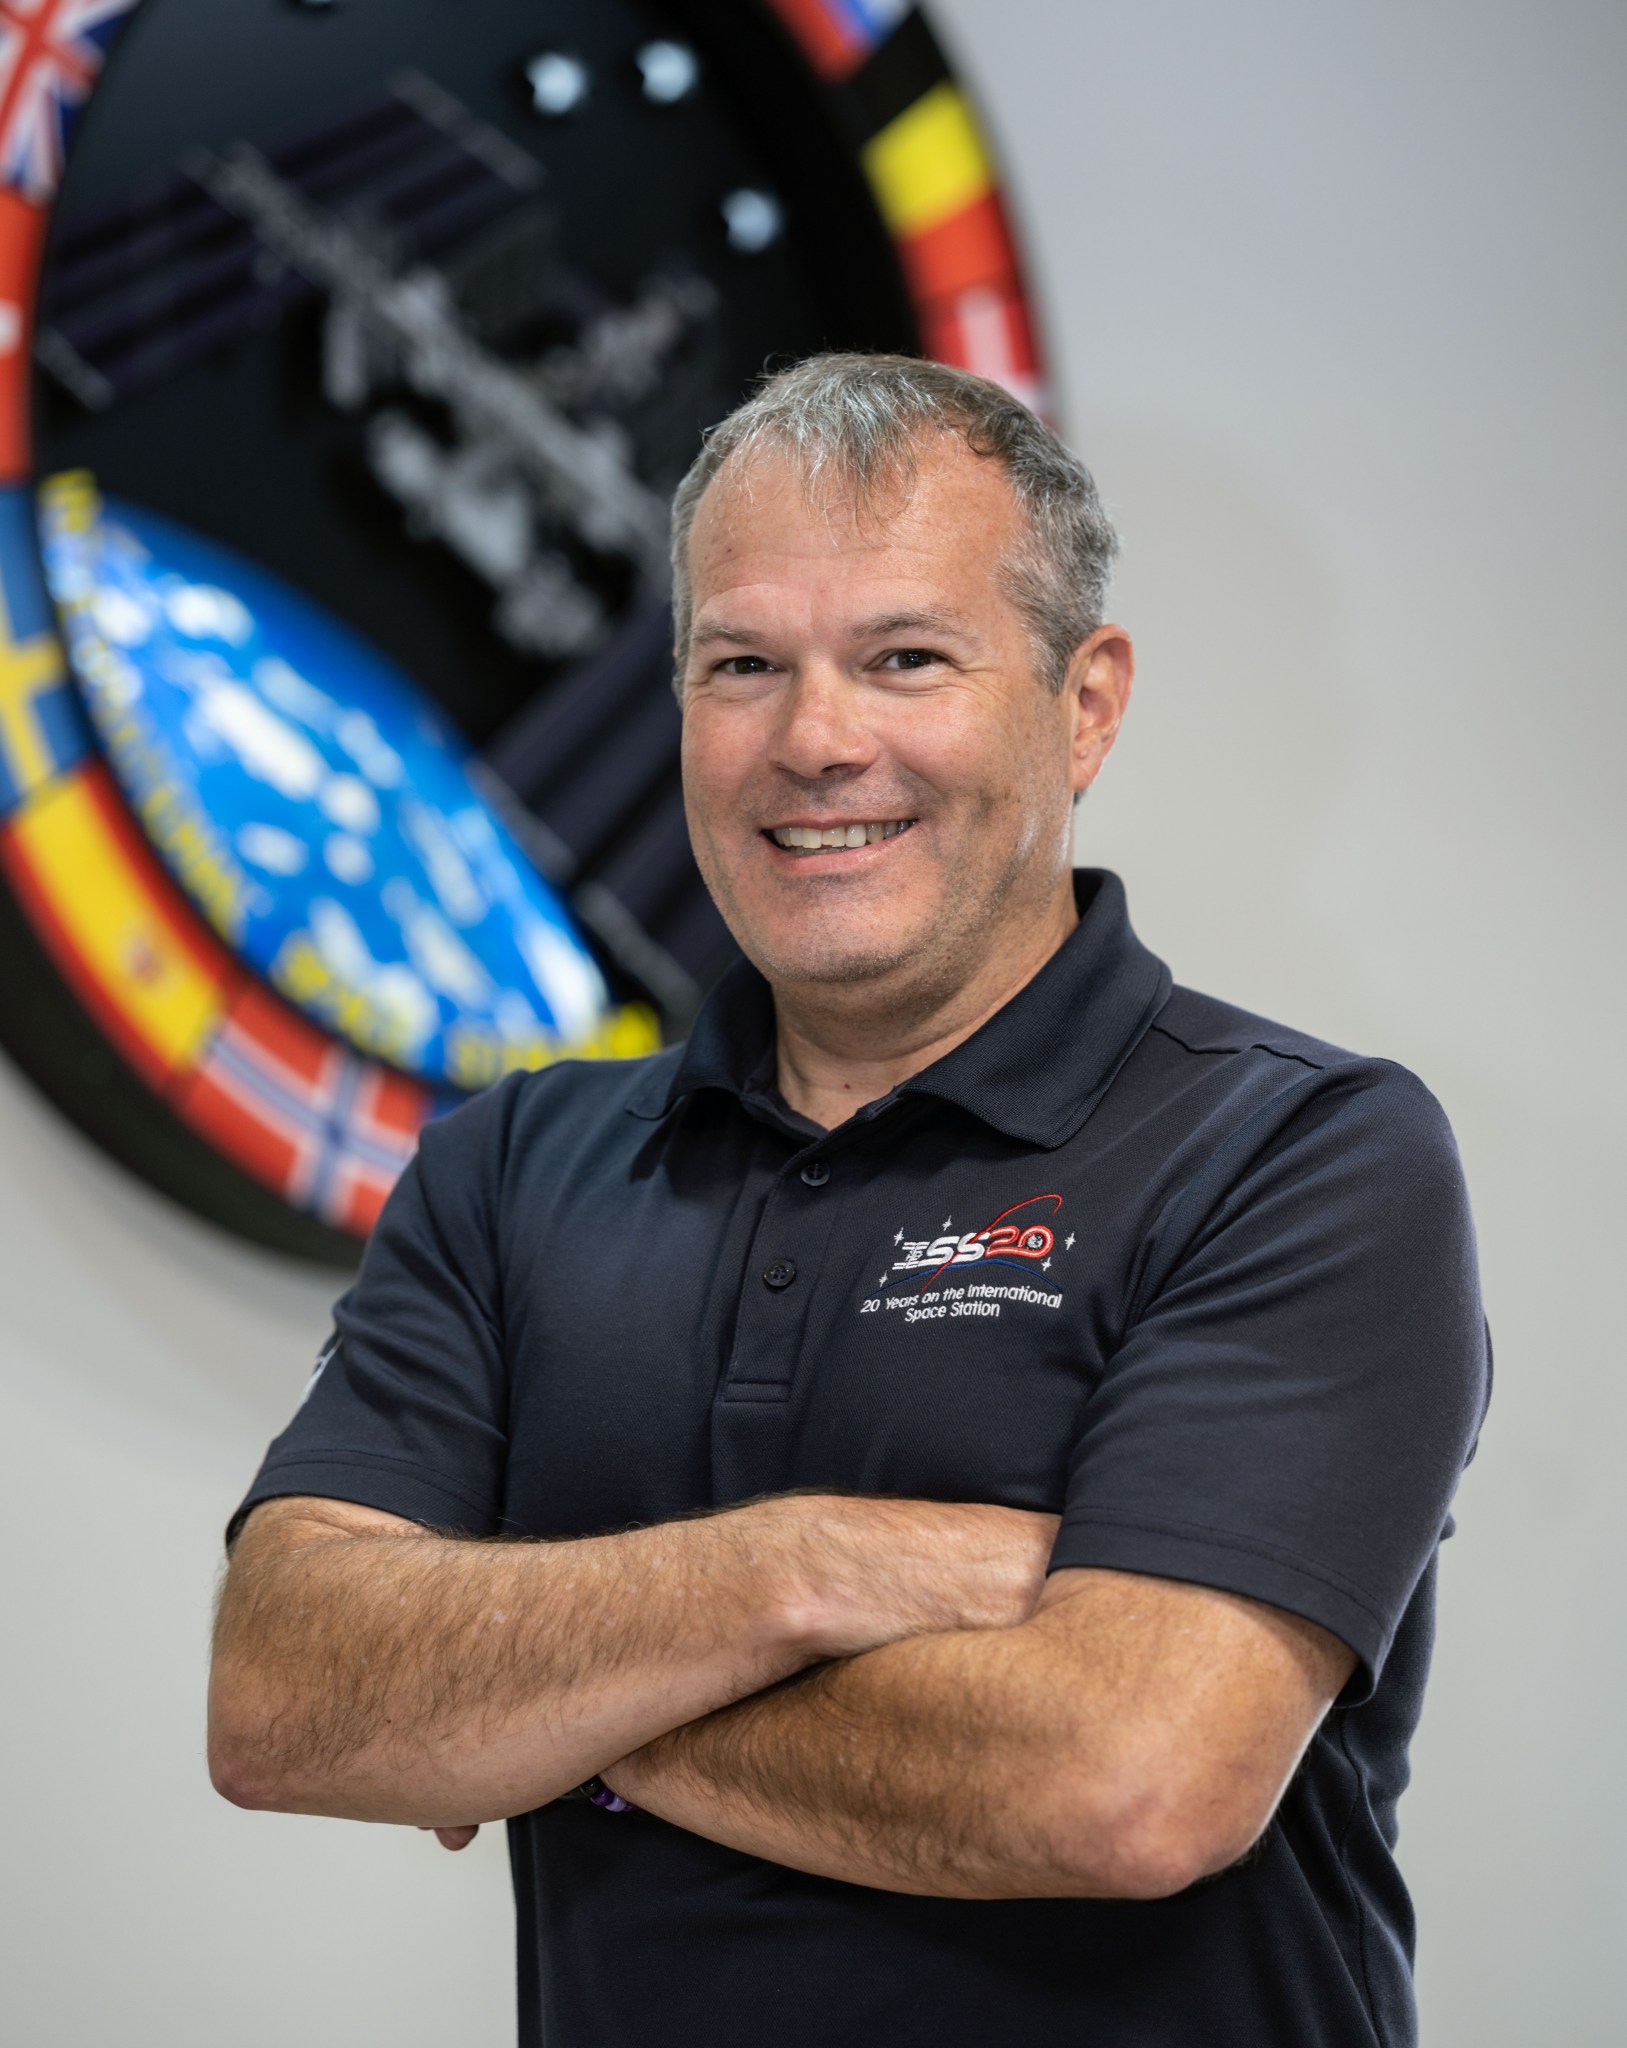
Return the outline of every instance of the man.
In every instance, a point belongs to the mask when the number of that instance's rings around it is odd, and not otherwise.
[[[508,1817],[518,1907],[522,2041],[560,2048],[1031,2044],[1397,2044],[1413,2040],[1411,1912],[1391,1852],[1431,1641],[1435,1552],[1486,1401],[1487,1365],[1468,1212],[1445,1119],[1412,1077],[1180,989],[1133,937],[1115,878],[1071,869],[1072,809],[1110,750],[1131,691],[1130,642],[1102,613],[1114,542],[1088,474],[1036,418],[981,379],[899,358],[829,357],[781,374],[714,433],[675,501],[676,613],[687,799],[696,858],[743,951],[683,1046],[646,1061],[518,1076],[432,1128],[382,1220],[306,1399],[240,1508],[217,1630],[210,1737],[215,1783],[239,1804],[430,1826],[456,1846],[484,1819]]]

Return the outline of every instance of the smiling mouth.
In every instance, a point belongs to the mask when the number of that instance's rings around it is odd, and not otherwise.
[[[764,835],[784,851],[801,854],[854,850],[893,838],[911,829],[914,819],[855,823],[827,827],[792,825],[768,829]]]

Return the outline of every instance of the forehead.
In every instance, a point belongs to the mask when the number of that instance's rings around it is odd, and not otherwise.
[[[695,609],[723,591],[763,582],[897,578],[946,585],[967,598],[993,585],[1007,548],[1019,533],[1023,513],[997,464],[972,453],[960,436],[946,433],[922,439],[908,468],[875,478],[866,490],[826,468],[812,475],[792,456],[773,448],[741,450],[726,463],[700,500],[689,538],[689,568]]]

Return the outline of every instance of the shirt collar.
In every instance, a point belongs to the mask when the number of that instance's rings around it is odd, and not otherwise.
[[[1138,940],[1130,926],[1123,884],[1107,870],[1082,869],[1073,878],[1081,922],[1043,968],[973,1035],[902,1084],[896,1096],[928,1096],[955,1104],[1018,1140],[1052,1148],[1066,1141],[1087,1118],[1171,992],[1170,971]],[[660,1119],[684,1097],[712,1087],[740,1097],[760,1088],[774,1028],[773,998],[767,981],[742,958],[733,964],[702,1006],[689,1040],[674,1064],[662,1060],[629,1106],[635,1115]]]

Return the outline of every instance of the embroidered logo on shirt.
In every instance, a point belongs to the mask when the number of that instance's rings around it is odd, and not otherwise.
[[[907,1322],[945,1314],[998,1316],[1002,1301],[1013,1300],[1050,1308],[1060,1307],[1062,1295],[1039,1277],[1049,1272],[1058,1244],[1055,1226],[1064,1200],[1059,1193],[1045,1193],[1012,1204],[980,1228],[956,1234],[953,1216],[945,1218],[937,1234],[913,1239],[901,1228],[893,1239],[894,1259],[875,1283],[879,1293],[862,1303],[860,1313],[902,1306],[905,1300],[931,1293],[938,1298],[930,1309],[913,1307],[906,1311]],[[983,1268],[1013,1268],[1029,1276],[1026,1286],[981,1278]],[[966,1268],[977,1268],[979,1277],[948,1287],[946,1275],[960,1283]],[[1070,1250],[1076,1239],[1070,1232],[1061,1248]],[[896,1288],[893,1298],[884,1304],[881,1295]]]

